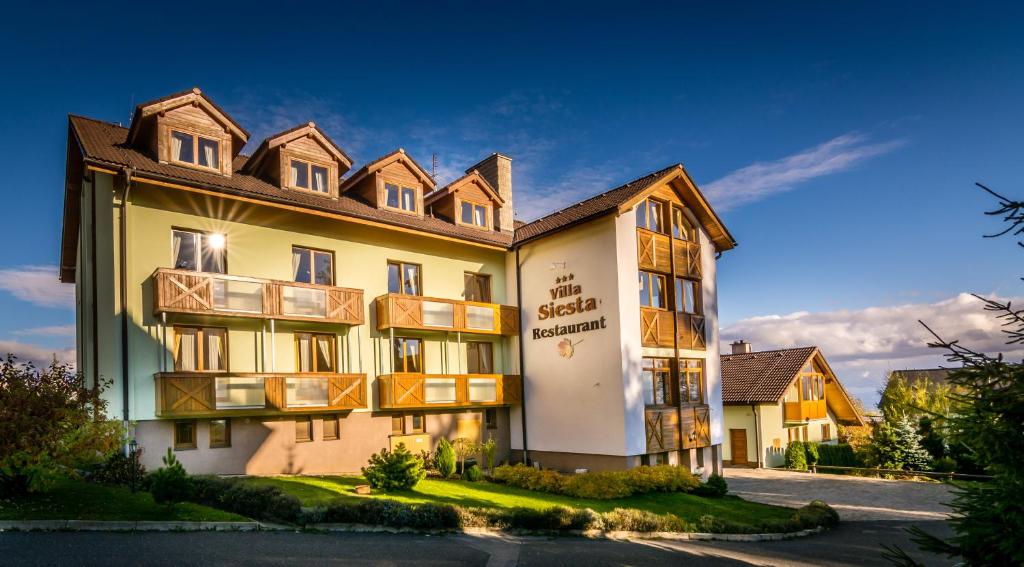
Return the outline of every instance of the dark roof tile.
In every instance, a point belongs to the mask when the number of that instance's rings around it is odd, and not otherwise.
[[[722,392],[723,403],[773,403],[779,400],[798,372],[817,351],[817,346],[804,347],[721,356]]]

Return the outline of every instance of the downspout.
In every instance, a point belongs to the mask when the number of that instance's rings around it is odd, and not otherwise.
[[[529,458],[527,436],[527,416],[526,383],[524,360],[524,344],[523,337],[524,329],[522,297],[521,269],[520,258],[520,248],[517,246],[515,250],[516,276],[517,307],[519,323],[519,343],[518,348],[519,370],[522,387],[521,424],[522,430],[523,452],[523,464],[529,464]]]
[[[756,462],[757,468],[762,468],[762,450],[760,438],[760,424],[758,408],[756,404],[751,403],[751,406],[755,423],[755,433],[756,455]]]
[[[124,167],[123,171],[125,178],[125,187],[121,202],[120,228],[119,236],[120,288],[121,322],[121,355],[122,377],[123,413],[126,426],[130,420],[129,395],[128,324],[127,281],[127,264],[126,241],[128,200],[131,188],[132,168]]]
[[[90,246],[89,244],[91,287],[91,305],[90,316],[92,343],[92,367],[93,389],[95,393],[99,393],[99,359],[98,330],[98,299],[97,254],[96,250],[97,246],[96,211],[97,202],[96,193],[96,176],[92,173],[90,184],[91,203],[90,212]]]

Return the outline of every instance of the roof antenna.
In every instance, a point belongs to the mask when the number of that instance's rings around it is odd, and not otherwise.
[[[436,183],[436,174],[438,163],[438,157],[436,153],[432,153],[432,165],[431,176],[432,180]]]
[[[129,119],[127,123],[130,123],[134,113],[135,104],[134,100],[136,99],[133,92],[130,97]],[[120,122],[119,125],[120,127]]]

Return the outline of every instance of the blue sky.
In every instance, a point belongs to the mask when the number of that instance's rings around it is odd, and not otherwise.
[[[0,347],[30,356],[73,348],[69,286],[55,287],[55,268],[58,254],[67,112],[127,123],[132,104],[197,85],[252,132],[254,144],[268,134],[312,118],[360,163],[401,146],[427,167],[436,152],[444,178],[496,150],[515,158],[516,210],[527,219],[674,162],[683,162],[741,243],[720,261],[720,310],[725,338],[749,337],[758,349],[817,342],[854,392],[869,401],[886,369],[938,363],[914,320],[936,321],[947,333],[971,337],[987,348],[999,348],[998,336],[960,293],[1020,295],[1019,263],[997,262],[1016,248],[1011,241],[982,241],[998,224],[980,214],[992,203],[971,185],[978,180],[1011,195],[1024,196],[1024,64],[1020,6],[991,3],[803,3],[731,5],[628,4],[507,4],[496,14],[470,3],[377,4],[373,6],[325,7],[289,18],[280,3],[203,9],[205,18],[150,11],[136,4],[73,7],[8,14],[0,24],[4,78],[0,165],[11,174],[1,184],[7,245],[0,249]]]

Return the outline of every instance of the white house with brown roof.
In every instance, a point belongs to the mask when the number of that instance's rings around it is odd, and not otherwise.
[[[838,425],[864,425],[863,418],[818,348],[813,346],[756,352],[752,352],[748,342],[738,341],[732,344],[732,353],[722,356],[722,395],[726,433],[723,447],[725,464],[735,466],[776,467],[785,465],[785,449],[792,440],[831,443],[838,442]]]

